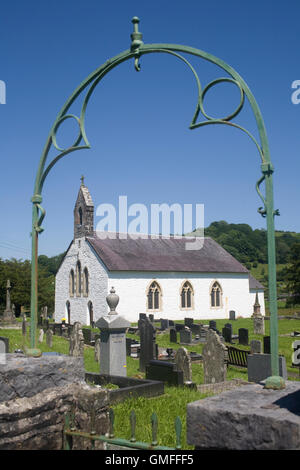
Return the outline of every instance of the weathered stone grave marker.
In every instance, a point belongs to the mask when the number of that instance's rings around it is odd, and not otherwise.
[[[192,380],[192,374],[191,361],[190,356],[186,348],[180,347],[177,351],[175,355],[175,362],[178,371],[182,371],[183,373],[183,378],[184,382],[191,382]]]
[[[202,355],[203,359],[204,377],[204,383],[209,384],[223,382],[226,380],[226,376],[227,370],[225,362],[227,358],[227,349],[216,332],[209,328],[207,335],[207,341],[203,348]]]
[[[71,356],[78,357],[83,356],[84,352],[84,340],[82,331],[82,327],[80,322],[75,322],[72,329],[70,336],[69,349],[69,355]]]
[[[141,314],[138,322],[138,326],[140,333],[140,354],[139,369],[141,372],[145,372],[147,363],[148,364],[151,359],[152,360],[156,359],[157,355],[157,350],[155,342],[156,336],[155,328],[145,314]]]
[[[177,343],[177,332],[175,328],[171,328],[169,333],[170,335],[170,342],[175,343]]]
[[[179,331],[180,337],[180,344],[190,344],[192,341],[192,334],[191,330],[187,327],[183,328],[185,329]]]

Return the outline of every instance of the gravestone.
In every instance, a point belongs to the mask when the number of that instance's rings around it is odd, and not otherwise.
[[[216,330],[216,321],[212,320],[210,320],[209,323],[209,328],[215,330]]]
[[[216,332],[209,328],[207,335],[207,341],[203,348],[202,355],[203,359],[204,379],[204,384],[209,384],[223,382],[226,380],[226,375],[227,369],[226,365],[227,355],[227,349]]]
[[[192,324],[190,328],[192,332],[192,334],[196,335],[200,335],[200,332],[201,328],[200,324]]]
[[[23,314],[22,325],[22,336],[25,337],[26,337],[27,329],[26,316],[27,315]]]
[[[236,312],[232,310],[230,310],[229,313],[229,317],[230,321],[235,321],[236,319]]]
[[[41,328],[39,331],[39,333],[38,342],[41,343],[43,342],[44,334],[44,330]]]
[[[180,344],[190,344],[192,341],[192,334],[191,330],[187,327],[183,328],[185,329],[179,331],[180,337]]]
[[[69,355],[71,356],[78,357],[82,357],[84,353],[84,341],[81,324],[80,322],[75,322],[73,326],[72,331],[70,335],[69,350]]]
[[[53,346],[53,333],[51,329],[49,327],[46,331],[46,343],[48,347],[52,348]]]
[[[145,373],[146,367],[150,360],[153,360],[157,358],[157,348],[155,343],[156,337],[155,328],[145,314],[141,314],[138,323],[138,327],[140,334],[140,351],[139,370]]]
[[[225,342],[230,343],[232,342],[232,328],[231,328],[227,326],[225,326],[222,330],[222,334]]]
[[[149,319],[151,322],[152,324],[154,321],[154,314],[149,314]]]
[[[260,340],[251,340],[250,345],[250,354],[260,354],[262,351],[262,345]]]
[[[168,385],[175,386],[179,386],[184,384],[183,371],[178,371],[175,364],[171,362],[155,360],[151,360],[146,366],[146,379],[150,380],[154,380],[166,382]]]
[[[170,335],[170,342],[175,343],[177,343],[177,332],[175,328],[171,328],[169,333]]]
[[[264,336],[263,339],[263,350],[264,354],[271,354],[270,337],[271,336]]]
[[[0,339],[2,346],[3,344],[2,349],[2,353],[8,354],[9,352],[9,338],[0,336]]]
[[[248,345],[249,341],[248,329],[244,328],[240,328],[238,331],[238,334],[239,344],[244,345]]]
[[[175,327],[176,331],[180,331],[184,329],[185,327],[185,325],[183,324],[175,323]]]
[[[232,324],[231,323],[227,323],[223,326],[229,328],[231,329],[232,332]]]
[[[265,380],[272,375],[271,362],[271,354],[248,354],[248,381],[258,383]],[[279,356],[279,376],[283,377],[286,381],[287,377],[286,361],[284,356]]]
[[[264,316],[260,315],[257,315],[253,316],[253,330],[254,334],[260,335],[264,335],[265,333],[265,329]]]
[[[11,287],[10,280],[7,280],[6,289],[6,308],[3,313],[0,317],[0,322],[5,325],[10,324],[15,324],[16,322],[16,318],[11,305],[11,293],[10,295]]]
[[[169,320],[167,319],[161,319],[161,329],[164,330],[168,329],[169,327]]]
[[[183,373],[183,378],[184,382],[191,382],[192,380],[192,374],[191,361],[190,356],[186,348],[179,348],[176,353],[175,358],[175,362],[178,371],[182,371]]]
[[[207,337],[208,329],[202,327],[200,328],[199,339],[201,343],[205,343],[207,339]]]
[[[107,315],[103,316],[96,322],[96,326],[100,329],[100,374],[104,374],[120,376],[127,376],[126,351],[126,329],[130,326],[130,322],[117,313],[115,309],[119,301],[119,296],[115,293],[115,289],[112,287],[109,294],[106,298],[110,311]]]
[[[99,363],[100,363],[100,337],[96,339],[94,349],[94,360]]]
[[[175,325],[174,321],[173,320],[169,320],[169,327],[174,327]]]
[[[194,319],[192,318],[184,318],[184,325],[188,327],[189,328],[193,325]]]

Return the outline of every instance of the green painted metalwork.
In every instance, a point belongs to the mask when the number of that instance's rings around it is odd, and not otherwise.
[[[278,337],[277,304],[276,270],[274,216],[280,213],[274,210],[273,204],[273,186],[272,175],[274,170],[271,161],[268,141],[265,127],[261,112],[253,95],[243,78],[230,66],[222,60],[208,53],[198,49],[186,46],[173,44],[144,44],[138,28],[139,20],[136,16],[132,20],[135,29],[131,35],[131,48],[125,51],[107,61],[93,72],[78,86],[59,112],[50,131],[41,156],[34,185],[32,219],[32,250],[31,295],[31,349],[36,346],[37,298],[38,287],[37,280],[38,236],[42,230],[41,225],[45,212],[41,205],[42,201],[42,191],[45,180],[53,166],[62,158],[75,151],[91,148],[85,128],[85,113],[90,99],[95,89],[100,82],[111,70],[127,60],[134,59],[134,65],[136,72],[141,70],[140,62],[141,58],[154,53],[169,54],[184,62],[190,69],[194,77],[198,91],[198,97],[194,114],[189,127],[192,131],[206,125],[217,124],[228,125],[241,130],[253,141],[258,151],[261,162],[261,168],[262,176],[256,184],[256,189],[264,205],[257,210],[266,218],[267,226],[269,288],[272,376],[279,376]],[[240,102],[236,109],[228,116],[218,118],[210,116],[205,112],[204,99],[207,92],[216,85],[224,82],[231,83],[239,88],[240,96]],[[212,63],[230,76],[221,77],[211,82],[203,88],[195,69],[181,53],[197,57]],[[245,128],[232,121],[240,112],[245,101],[247,97],[255,118],[259,137],[259,141]],[[73,144],[66,148],[60,147],[57,142],[57,131],[68,118],[76,121],[78,125],[78,134]],[[79,116],[68,113],[71,105],[86,92]],[[49,162],[47,162],[50,149],[56,149],[59,153]],[[264,181],[265,187],[265,196],[263,197],[260,187]],[[205,119],[198,121],[201,115]]]
[[[151,417],[151,423],[152,441],[150,444],[145,442],[137,441],[135,437],[136,419],[136,415],[134,410],[132,410],[129,417],[130,423],[130,429],[131,435],[130,439],[119,438],[115,438],[113,429],[114,425],[114,413],[112,409],[109,409],[109,431],[108,435],[97,435],[94,431],[94,425],[90,433],[77,430],[74,425],[74,415],[72,412],[66,414],[64,428],[64,450],[72,450],[73,437],[79,437],[87,439],[91,441],[92,449],[95,449],[95,442],[99,441],[120,447],[136,449],[151,450],[172,450],[181,449],[181,434],[182,426],[180,418],[177,416],[175,420],[176,443],[176,447],[170,447],[158,445],[157,439],[158,427],[158,419],[156,413],[153,413]],[[95,418],[91,416],[91,422]]]

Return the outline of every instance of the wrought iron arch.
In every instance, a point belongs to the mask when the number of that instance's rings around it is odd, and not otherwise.
[[[36,339],[37,295],[37,270],[38,236],[43,230],[41,225],[45,215],[45,211],[41,205],[42,201],[42,191],[45,180],[53,166],[63,157],[78,150],[91,148],[85,128],[85,113],[93,92],[102,79],[113,69],[125,61],[133,59],[136,71],[140,71],[140,58],[148,54],[157,53],[170,54],[183,61],[190,69],[194,76],[198,90],[198,97],[194,114],[189,127],[195,129],[208,125],[215,124],[229,125],[239,129],[248,135],[254,143],[260,156],[262,176],[256,184],[256,189],[263,204],[258,210],[261,215],[267,219],[268,260],[269,270],[269,298],[271,317],[271,332],[272,372],[273,376],[279,376],[277,305],[274,217],[280,213],[273,208],[273,188],[272,175],[274,170],[271,162],[268,141],[265,127],[261,112],[253,95],[243,78],[230,66],[222,60],[208,53],[198,49],[182,45],[170,44],[144,44],[142,40],[142,33],[138,30],[139,19],[135,16],[132,20],[135,29],[131,35],[132,42],[129,49],[108,60],[88,76],[75,90],[63,106],[58,114],[50,131],[40,159],[34,186],[32,218],[32,272],[31,295],[31,347],[35,349]],[[229,82],[238,87],[240,94],[240,103],[233,113],[221,118],[215,118],[207,114],[204,107],[204,98],[209,89],[221,82]],[[190,63],[181,53],[188,54],[209,61],[227,73],[229,76],[218,78],[202,88],[198,75]],[[65,149],[58,146],[57,139],[57,132],[61,125],[68,119],[74,119],[78,125],[78,135],[73,144]],[[245,128],[232,121],[239,113],[243,107],[245,100],[246,96],[255,118],[259,135],[259,141]],[[86,92],[81,109],[80,115],[68,114],[70,107],[84,92]],[[59,152],[51,161],[47,162],[50,148],[54,148]],[[265,181],[265,196],[261,193],[260,186]],[[198,120],[201,114],[204,118],[203,122]]]

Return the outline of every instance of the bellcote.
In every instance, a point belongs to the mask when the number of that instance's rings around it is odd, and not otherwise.
[[[83,237],[88,236],[92,236],[94,231],[94,205],[90,194],[88,188],[84,184],[84,178],[82,175],[81,179],[81,183],[77,198],[74,209],[74,239]]]

